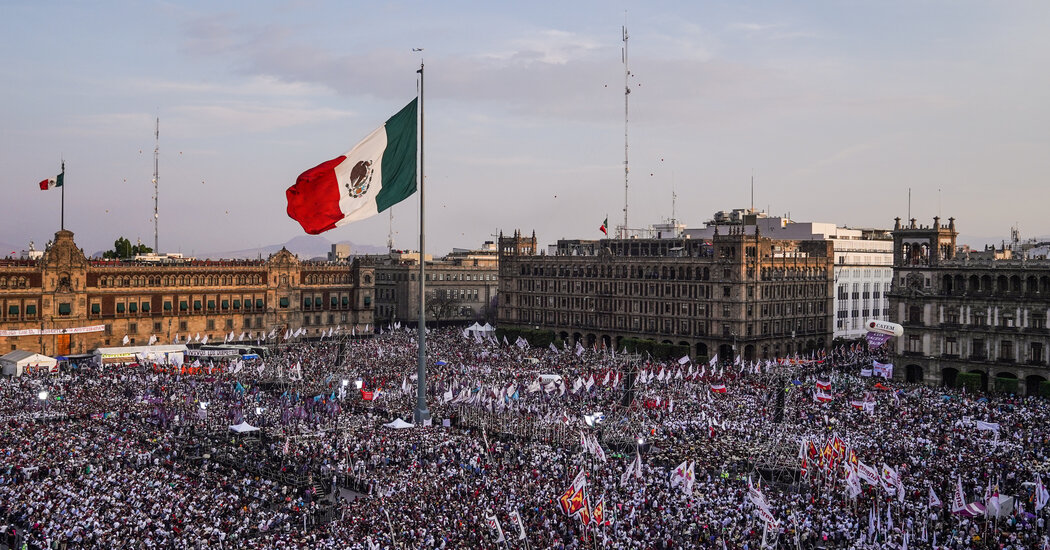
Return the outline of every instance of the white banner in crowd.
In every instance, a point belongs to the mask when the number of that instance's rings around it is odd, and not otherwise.
[[[880,376],[886,379],[892,378],[894,365],[891,363],[881,363],[877,361],[873,361],[873,372],[874,376]]]

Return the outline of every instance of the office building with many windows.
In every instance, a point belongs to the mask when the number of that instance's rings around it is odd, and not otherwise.
[[[957,234],[953,217],[946,226],[935,217],[931,226],[917,225],[914,219],[902,226],[898,217],[893,233],[895,264],[890,306],[892,320],[904,326],[904,334],[891,344],[895,352],[896,375],[909,381],[955,386],[961,373],[978,373],[983,388],[1008,390],[1030,395],[1037,392],[1040,384],[1049,379],[1050,332],[1047,328],[1047,317],[1050,312],[1050,259],[1034,257],[1022,248],[990,249],[976,252],[956,247]]]
[[[567,342],[620,348],[623,338],[640,338],[688,346],[694,359],[718,354],[721,359],[740,357],[747,360],[781,357],[823,348],[832,341],[833,245],[827,240],[791,240],[768,237],[760,231],[748,235],[740,227],[713,231],[710,240],[678,236],[673,231],[659,238],[583,240],[560,240],[548,253],[537,255],[535,237],[500,237],[498,320],[502,325],[549,329]]]

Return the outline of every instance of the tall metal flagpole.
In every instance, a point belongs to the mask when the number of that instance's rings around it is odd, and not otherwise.
[[[625,199],[623,213],[624,211],[624,223],[620,238],[626,239],[628,236],[628,201],[629,174],[628,141],[628,120],[629,96],[630,92],[629,83],[629,78],[630,74],[628,62],[628,41],[629,37],[626,28],[626,10],[625,12],[625,24],[622,29],[623,44],[622,53],[622,60],[624,64],[625,98],[624,110],[625,134],[624,153],[625,153],[624,168]]]
[[[416,407],[414,411],[414,422],[418,425],[422,425],[424,421],[431,419],[426,402],[426,360],[425,289],[425,212],[424,189],[425,185],[424,170],[424,73],[424,65],[421,59],[419,74],[419,168],[418,172],[420,204],[419,291],[419,321],[417,329],[418,335],[417,400]],[[422,51],[420,48],[414,51]]]
[[[60,203],[61,201],[60,212],[60,230],[64,230],[64,191],[65,187],[64,176],[64,161],[63,159],[61,169],[61,196]]]

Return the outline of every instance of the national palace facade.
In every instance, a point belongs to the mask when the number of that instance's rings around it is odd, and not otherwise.
[[[576,240],[560,240],[550,254],[537,254],[535,234],[530,239],[519,232],[499,239],[499,292],[498,319],[501,325],[548,329],[568,342],[619,348],[623,338],[640,338],[689,346],[693,360],[718,354],[721,360],[774,358],[830,346],[833,327],[834,256],[832,243],[825,240],[779,240],[735,230],[715,234],[710,240],[682,238]]]
[[[1020,393],[1034,394],[1041,383],[1050,377],[1047,367],[1050,344],[1047,317],[1050,312],[1050,262],[1046,259],[1028,259],[1024,251],[1005,247],[973,252],[956,248],[957,234],[953,217],[946,226],[934,217],[932,226],[917,225],[914,218],[903,226],[898,217],[894,229],[895,276],[890,295],[891,318],[904,326],[904,335],[895,343],[897,375],[911,381],[954,386],[959,373],[980,373],[985,389],[997,378],[1016,380]]]
[[[360,332],[373,323],[374,268],[370,261],[358,259],[351,263],[303,262],[284,249],[264,261],[221,260],[166,263],[90,260],[75,244],[72,231],[58,231],[52,244],[39,260],[0,260],[0,330],[7,334],[17,331],[20,335],[0,336],[0,352],[21,349],[50,355],[87,354],[99,346],[120,346],[126,334],[132,344],[144,345],[154,335],[159,343],[171,343],[176,335],[207,335],[211,341],[220,341],[231,332],[254,337],[274,330],[305,328],[312,338],[333,327]]]

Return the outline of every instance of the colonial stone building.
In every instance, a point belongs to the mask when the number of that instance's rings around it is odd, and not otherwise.
[[[905,333],[895,344],[896,376],[911,381],[955,386],[958,373],[971,372],[980,374],[985,388],[996,378],[1016,379],[1020,393],[1035,394],[1040,383],[1048,379],[1047,359],[1050,348],[1050,332],[1047,328],[1047,315],[1050,310],[1050,261],[1045,259],[1031,260],[1009,249],[977,252],[961,251],[956,246],[957,234],[953,217],[946,226],[935,216],[932,226],[917,225],[915,219],[902,226],[898,217],[894,229],[894,280],[890,295],[891,318],[904,326]]]
[[[834,297],[835,324],[833,330],[835,338],[853,339],[862,338],[866,332],[866,322],[872,319],[885,320],[889,319],[889,305],[886,296],[892,280],[893,242],[889,230],[865,228],[859,229],[838,226],[833,223],[801,222],[751,209],[735,209],[731,211],[716,212],[704,228],[682,230],[682,235],[695,239],[710,240],[716,230],[725,233],[737,228],[750,235],[756,232],[777,239],[804,240],[828,240],[833,242],[836,260],[834,269],[836,290]]]
[[[76,245],[71,231],[58,231],[53,243],[40,260],[0,260],[0,331],[21,331],[24,335],[0,336],[0,350],[24,349],[51,355],[85,354],[100,346],[120,346],[126,334],[132,344],[145,345],[152,335],[161,343],[171,343],[176,335],[199,335],[221,341],[228,333],[255,335],[277,329],[306,328],[310,337],[335,326],[361,331],[373,322],[374,269],[370,262],[357,260],[348,265],[301,261],[284,249],[264,261],[223,260],[168,263],[89,260]]]
[[[577,240],[559,240],[551,254],[536,255],[535,237],[500,237],[498,321],[503,325],[546,328],[566,341],[620,348],[623,338],[641,338],[688,346],[694,359],[717,354],[722,360],[773,358],[823,348],[831,343],[834,257],[832,243],[822,240],[777,240],[733,229],[729,234],[715,233],[710,240],[682,238]]]
[[[497,257],[493,245],[491,249],[471,250],[457,250],[443,258],[435,260],[427,255],[425,289],[430,305],[427,312],[428,322],[468,322],[494,320],[494,312],[490,311],[497,291]],[[382,325],[393,323],[416,324],[419,318],[419,253],[393,252],[387,255],[373,257],[376,273],[376,321]]]

